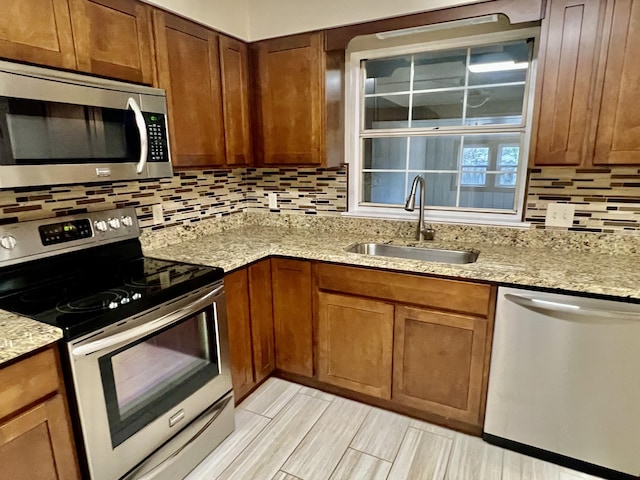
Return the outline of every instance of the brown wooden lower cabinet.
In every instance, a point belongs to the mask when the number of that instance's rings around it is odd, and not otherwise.
[[[311,284],[311,263],[306,261],[277,258],[271,259],[273,294],[275,346],[276,365],[277,369],[309,377],[313,375],[312,289]]]
[[[391,399],[393,332],[393,305],[379,301],[341,295],[322,293],[318,294],[318,379],[322,381],[384,399]]]
[[[75,479],[79,478],[65,403],[62,395],[58,394],[53,397],[41,403],[4,423],[0,423],[0,463],[2,470],[0,477],[13,480],[54,479]]]
[[[488,323],[487,319],[423,309],[401,306],[397,306],[395,316],[393,393],[392,400],[408,406],[472,424],[481,424],[482,392]]]
[[[80,476],[60,369],[59,361],[54,346],[43,351],[0,369],[0,383],[2,394],[0,398],[0,478],[15,480],[51,479],[68,480],[80,479]]]
[[[247,269],[242,269],[226,275],[224,279],[227,305],[227,313],[230,366],[234,393],[236,401],[243,397],[252,389],[255,384],[253,365],[251,326]]]
[[[227,274],[224,279],[226,295],[230,362],[233,387],[236,402],[242,400],[257,384],[270,375],[275,368],[270,260],[267,259],[240,270]]]

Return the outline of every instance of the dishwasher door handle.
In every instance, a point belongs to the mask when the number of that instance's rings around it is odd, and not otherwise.
[[[528,296],[509,293],[505,293],[504,298],[512,303],[531,310],[544,312],[547,316],[561,317],[561,319],[583,321],[588,320],[599,323],[603,322],[620,321],[640,321],[640,313],[620,310],[613,310],[594,308],[577,304],[558,302],[532,296]]]

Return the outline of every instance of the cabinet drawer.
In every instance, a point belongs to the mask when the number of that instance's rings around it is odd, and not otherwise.
[[[487,317],[490,313],[491,285],[426,277],[415,275],[325,264],[318,264],[316,268],[317,284],[320,290],[331,291],[404,303],[425,306],[445,310],[467,313]]]
[[[57,361],[54,348],[50,348],[38,354],[20,361],[0,370],[0,410],[0,419],[33,403],[49,394],[58,390],[60,383],[60,379],[57,367]]]

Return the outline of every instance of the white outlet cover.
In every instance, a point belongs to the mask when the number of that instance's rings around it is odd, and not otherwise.
[[[572,226],[575,212],[575,205],[571,204],[551,203],[547,205],[547,210],[545,220],[545,226],[552,227],[563,227],[567,228]]]
[[[268,192],[268,197],[269,209],[276,209],[278,208],[277,201],[277,193],[273,192],[269,193]]]
[[[162,204],[154,204],[152,207],[153,218],[154,224],[158,224],[163,223],[164,219],[163,210]]]

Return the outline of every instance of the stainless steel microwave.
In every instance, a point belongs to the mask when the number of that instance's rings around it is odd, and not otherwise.
[[[166,99],[164,90],[15,63],[0,61],[0,188],[4,188],[158,178],[172,175],[166,117]]]

